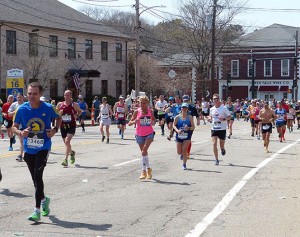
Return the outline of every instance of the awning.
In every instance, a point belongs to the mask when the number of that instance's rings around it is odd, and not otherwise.
[[[281,86],[279,90],[281,92],[287,92],[289,88],[287,87],[289,86]]]
[[[260,86],[259,89],[260,92],[278,92],[279,88],[279,86]]]
[[[100,73],[101,74],[98,70],[80,70],[72,69],[67,72],[66,76],[72,76],[77,73],[79,74],[79,77],[100,77]]]
[[[258,90],[258,86],[254,86],[254,90],[257,91]],[[252,86],[250,86],[249,91],[252,91]]]

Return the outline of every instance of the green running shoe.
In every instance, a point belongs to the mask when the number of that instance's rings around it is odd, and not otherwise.
[[[28,220],[37,222],[41,219],[40,218],[41,213],[36,210],[28,217]]]
[[[65,159],[62,163],[61,165],[65,167],[68,167],[68,161]]]
[[[76,152],[74,151],[72,151],[71,154],[70,163],[73,164],[75,163],[75,156]]]
[[[41,212],[42,216],[48,216],[50,212],[49,203],[50,205],[50,199],[49,197],[45,197],[46,199],[44,202],[43,200],[41,204],[42,209]]]

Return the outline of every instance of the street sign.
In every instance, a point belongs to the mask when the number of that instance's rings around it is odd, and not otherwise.
[[[17,94],[20,93],[24,94],[24,83],[23,70],[19,69],[12,69],[7,71],[6,90],[6,92],[7,96],[11,94],[12,96],[13,94],[16,99]]]

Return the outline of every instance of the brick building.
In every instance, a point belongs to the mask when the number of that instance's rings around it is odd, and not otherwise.
[[[296,41],[296,35],[300,28],[276,24],[274,24],[246,35],[237,40],[234,46],[226,48],[220,55],[221,64],[219,73],[220,77],[219,84],[219,93],[223,99],[229,96],[234,99],[241,98],[252,98],[252,80],[254,80],[254,97],[266,100],[273,99],[279,100],[283,98],[291,99],[293,96],[293,84],[294,74],[299,77],[298,70],[294,70],[294,65],[298,65],[298,61],[294,58],[298,51],[295,49]],[[294,88],[295,94],[295,98],[300,98],[296,91]],[[254,75],[252,69],[254,67]],[[254,63],[252,66],[252,59]]]
[[[34,80],[38,80],[43,84],[46,89],[45,93],[46,97],[62,96],[65,89],[68,88],[79,94],[73,82],[73,75],[78,72],[80,79],[80,93],[87,97],[91,97],[96,94],[103,94],[117,97],[121,94],[125,94],[127,89],[127,42],[131,39],[127,36],[110,27],[102,25],[95,20],[55,0],[29,0],[25,1],[19,0],[3,0],[0,4],[0,40],[1,44],[0,51],[0,84],[3,93],[6,86],[6,71],[13,68],[18,68],[24,70],[26,84]]]

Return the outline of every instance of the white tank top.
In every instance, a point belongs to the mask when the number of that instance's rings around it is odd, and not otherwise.
[[[104,106],[102,103],[101,108],[101,113],[100,111],[101,115],[101,119],[108,119],[109,117],[109,106],[107,103],[105,107]]]

